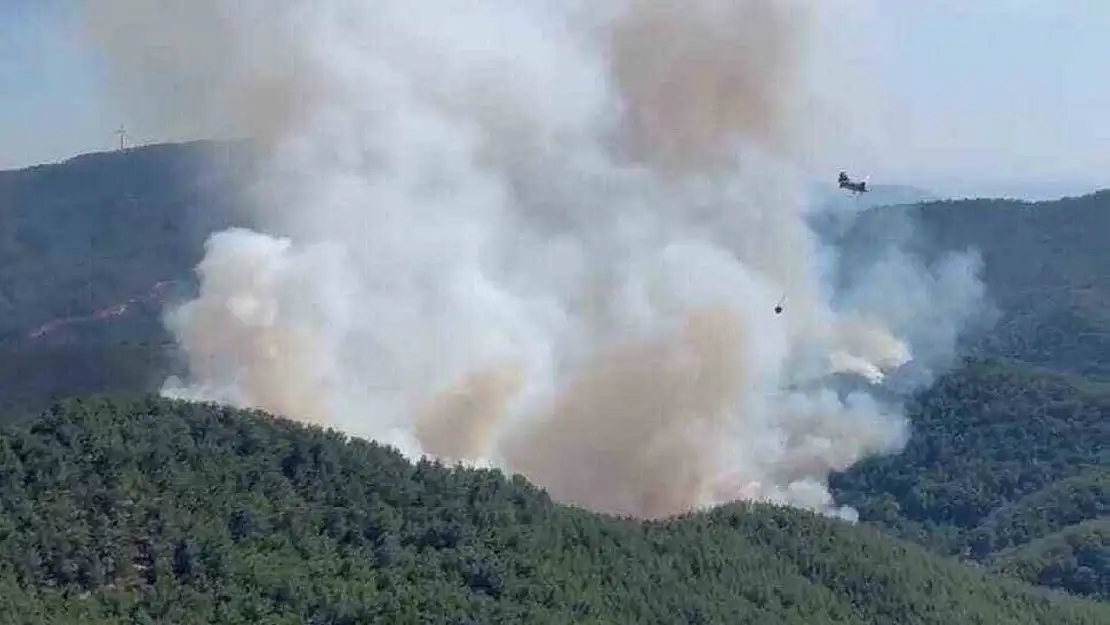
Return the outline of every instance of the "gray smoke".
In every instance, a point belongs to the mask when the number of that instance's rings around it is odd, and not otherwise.
[[[827,276],[828,251],[807,227],[804,187],[792,162],[812,138],[801,138],[813,8],[809,2],[632,0],[579,3],[552,0],[414,1],[295,0],[254,2],[104,0],[90,3],[88,30],[115,62],[119,91],[143,121],[168,133],[253,136],[268,153],[250,201],[259,231],[235,229],[211,235],[202,264],[200,297],[170,312],[167,322],[190,361],[190,379],[167,381],[166,394],[257,407],[394,444],[407,453],[519,471],[563,501],[609,512],[655,518],[739,498],[780,502],[852,518],[830,499],[826,476],[867,456],[901,450],[908,432],[899,410],[861,392],[837,394],[833,379],[847,373],[874,384],[922,350],[945,351],[982,296],[974,264],[955,256],[935,270],[892,251],[872,270],[875,289],[838,306]],[[772,311],[785,293],[786,314]]]

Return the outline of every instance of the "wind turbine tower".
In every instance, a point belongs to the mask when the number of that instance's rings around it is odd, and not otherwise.
[[[122,126],[113,132],[119,136],[119,150],[124,150],[126,146],[126,143],[130,138],[125,129]]]

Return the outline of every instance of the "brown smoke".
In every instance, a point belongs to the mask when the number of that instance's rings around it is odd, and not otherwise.
[[[788,104],[800,61],[804,22],[791,3],[772,0],[698,0],[682,2],[671,0],[632,0],[630,10],[619,20],[612,34],[611,67],[626,108],[630,148],[636,157],[674,171],[702,170],[723,164],[738,137],[771,153],[786,149],[789,141]]]
[[[190,352],[190,367],[192,375],[209,379],[221,379],[228,368],[233,367],[242,404],[312,424],[330,425],[330,412],[326,407],[327,389],[317,382],[317,373],[310,368],[316,336],[286,328],[257,328],[251,333],[221,330],[236,325],[237,321],[225,317],[211,324],[183,323],[176,330],[179,343]],[[220,315],[208,314],[203,317],[207,322]],[[237,359],[229,362],[227,354],[235,354]]]
[[[472,461],[487,457],[495,444],[495,429],[505,415],[510,401],[519,391],[523,382],[522,372],[515,368],[502,368],[468,374],[461,383],[438,395],[418,414],[415,425],[415,435],[426,452],[449,462]]]
[[[546,414],[538,416],[508,439],[504,452],[510,466],[546,487],[554,498],[604,512],[650,518],[679,514],[700,502],[712,487],[718,473],[713,445],[746,381],[738,356],[742,351],[742,337],[737,320],[727,310],[714,309],[694,312],[675,338],[614,347],[580,372]]]
[[[166,322],[189,357],[190,373],[202,380],[234,380],[236,403],[314,424],[329,425],[330,416],[327,360],[323,356],[324,335],[308,323],[290,324],[282,317],[291,314],[274,306],[275,294],[287,287],[286,278],[275,271],[268,255],[283,248],[282,243],[238,230],[219,233],[208,242],[206,256],[198,268],[204,297],[189,302],[168,314]],[[241,240],[237,246],[219,244],[229,239]]]

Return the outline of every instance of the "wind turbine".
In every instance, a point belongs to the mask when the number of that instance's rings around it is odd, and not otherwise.
[[[119,135],[119,150],[124,150],[126,146],[126,142],[130,137],[122,125],[113,133]]]

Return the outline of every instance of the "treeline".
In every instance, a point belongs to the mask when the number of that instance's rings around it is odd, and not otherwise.
[[[876,532],[796,510],[738,505],[655,524],[616,519],[558,505],[522,479],[487,470],[451,469],[427,461],[415,464],[373,443],[228,408],[151,399],[122,402],[103,399],[65,402],[33,422],[5,428],[0,436],[0,612],[5,622],[98,623],[662,623],[1013,623],[1110,623],[1110,606],[1056,598],[882,537]]]

